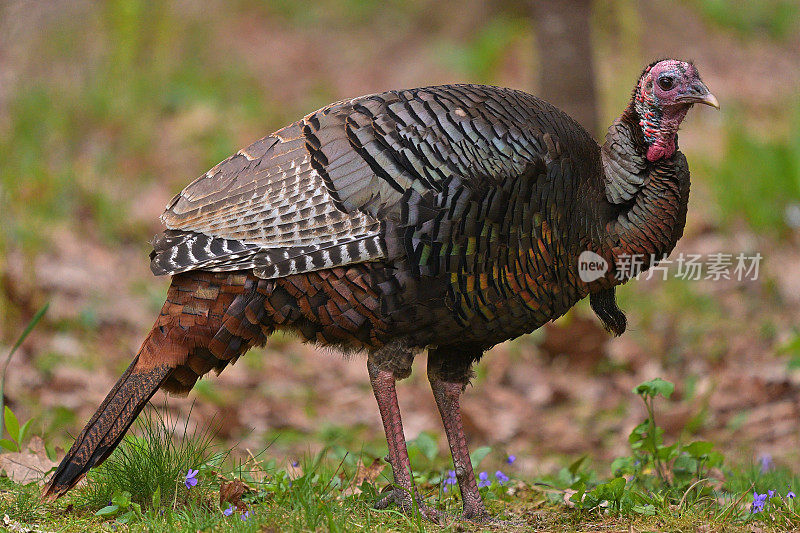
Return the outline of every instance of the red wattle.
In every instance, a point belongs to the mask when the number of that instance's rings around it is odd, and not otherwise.
[[[666,157],[670,157],[674,154],[676,150],[674,141],[664,144],[656,142],[649,147],[646,154],[647,160],[653,162]]]

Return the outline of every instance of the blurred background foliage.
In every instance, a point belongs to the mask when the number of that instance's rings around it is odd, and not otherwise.
[[[584,307],[527,338],[497,348],[486,359],[464,408],[472,440],[530,453],[520,467],[533,471],[566,454],[614,455],[641,411],[629,404],[630,384],[661,374],[680,384],[670,412],[677,428],[692,419],[691,431],[714,437],[747,455],[763,449],[784,460],[797,460],[797,449],[784,446],[798,431],[775,422],[800,415],[800,374],[789,362],[800,358],[797,314],[800,309],[800,27],[800,6],[795,1],[671,0],[667,1],[563,2],[571,25],[584,16],[587,31],[564,38],[590,50],[566,62],[551,59],[570,43],[555,45],[547,2],[291,0],[182,1],[112,0],[100,3],[6,1],[0,7],[0,346],[10,343],[42,302],[53,301],[51,311],[11,368],[7,402],[24,417],[37,416],[39,430],[61,445],[79,429],[136,349],[162,302],[167,281],[148,275],[148,239],[160,229],[157,218],[167,201],[193,178],[239,148],[331,101],[386,89],[455,82],[486,83],[516,87],[553,99],[583,119],[598,139],[624,106],[642,66],[663,55],[692,58],[724,108],[719,115],[704,109],[691,113],[680,138],[694,173],[687,235],[675,253],[758,252],[764,256],[761,275],[755,282],[642,281],[629,284],[620,294],[632,321],[629,335],[611,342]],[[219,436],[260,447],[280,433],[279,450],[333,443],[381,451],[381,431],[360,361],[342,361],[278,336],[263,350],[247,357],[220,378],[201,382],[193,394],[204,401],[199,415],[220,420]],[[409,439],[425,430],[440,431],[418,375],[400,392],[419,414],[406,416]],[[557,94],[546,94],[553,79],[581,80],[589,73],[591,81],[569,83]],[[189,402],[176,400],[170,407],[184,413]],[[520,422],[539,418],[543,432]],[[492,432],[483,417],[503,427]],[[589,98],[589,112],[576,99]]]

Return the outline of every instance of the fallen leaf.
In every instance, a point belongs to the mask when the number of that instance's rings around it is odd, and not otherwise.
[[[42,484],[48,472],[58,464],[47,457],[43,440],[39,437],[35,435],[31,440],[25,452],[19,452],[0,454],[0,472],[4,472],[6,476],[16,483],[23,484],[28,484],[34,482]]]
[[[220,486],[220,506],[224,507],[226,502],[234,505],[237,509],[244,510],[247,508],[246,504],[241,499],[244,494],[251,491],[251,488],[239,479],[235,479],[231,481],[223,481]]]
[[[571,499],[572,496],[577,493],[577,491],[572,489],[566,489],[564,492],[563,496],[563,500],[567,507],[570,508],[574,508],[575,504]]]
[[[375,458],[369,467],[365,466],[361,460],[359,460],[356,473],[350,486],[345,489],[342,493],[342,496],[347,496],[360,494],[362,491],[360,487],[364,482],[373,484],[385,467],[385,464],[380,458]]]

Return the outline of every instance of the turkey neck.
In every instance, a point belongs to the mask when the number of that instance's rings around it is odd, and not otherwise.
[[[619,153],[627,149],[634,151],[627,158],[633,163],[622,169],[619,165],[604,165],[607,201],[609,201],[608,218],[605,224],[606,236],[605,250],[610,254],[614,265],[631,265],[631,259],[644,270],[671,252],[682,235],[685,224],[690,184],[688,166],[684,155],[677,150],[672,156],[652,161],[646,160],[647,147],[639,123],[639,117],[632,103],[609,130],[603,151]],[[628,183],[640,183],[628,197],[616,198],[619,203],[612,203],[613,194],[609,190],[609,183],[615,181]],[[608,154],[603,154],[604,161]],[[638,172],[630,171],[638,168]]]

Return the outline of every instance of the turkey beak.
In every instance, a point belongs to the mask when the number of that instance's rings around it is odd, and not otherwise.
[[[695,102],[711,106],[718,110],[720,109],[720,105],[716,97],[711,93],[709,92],[703,96]]]
[[[677,99],[678,101],[691,104],[698,103],[708,105],[720,110],[719,103],[717,99],[709,90],[705,84],[700,81],[695,81],[686,92]]]

